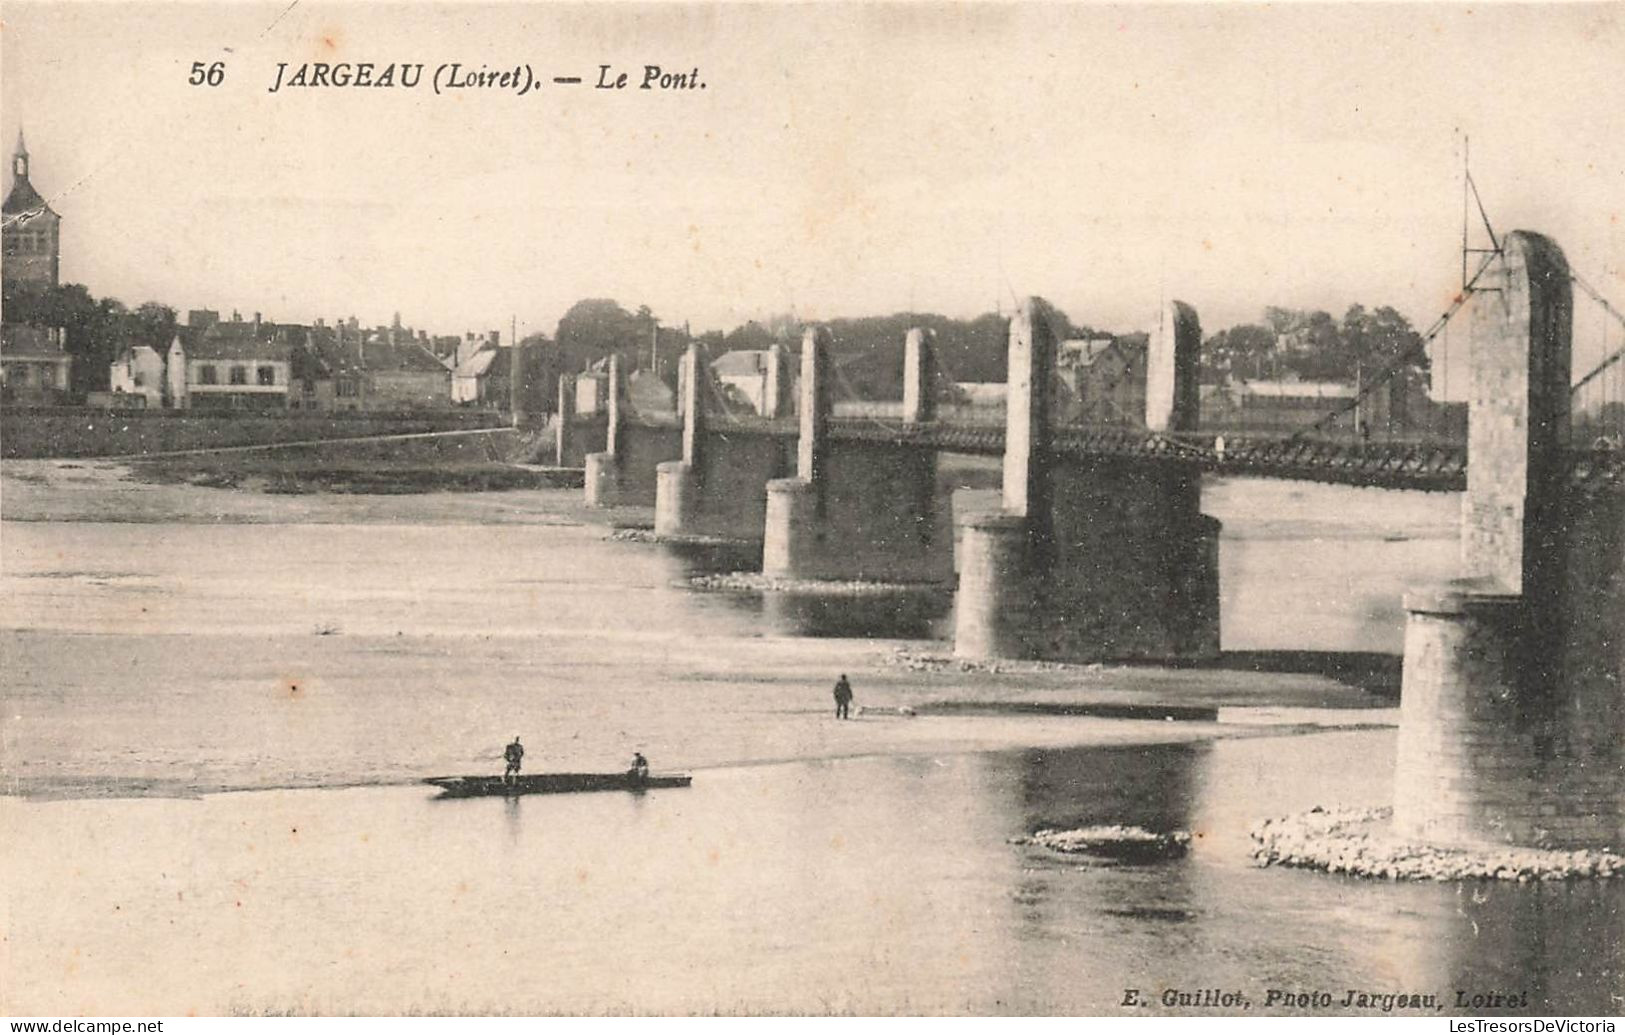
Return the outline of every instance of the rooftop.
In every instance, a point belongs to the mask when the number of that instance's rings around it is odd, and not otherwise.
[[[277,325],[233,321],[213,324],[200,334],[183,336],[182,343],[188,359],[236,360],[243,361],[266,360],[287,360],[290,346],[285,339],[279,340]]]
[[[392,343],[385,341],[371,341],[364,344],[351,339],[338,343],[331,334],[315,336],[315,345],[325,366],[334,373],[380,372],[387,371],[445,374],[449,371],[443,362],[415,340]]]
[[[734,350],[723,354],[711,363],[712,372],[718,376],[737,376],[758,374],[765,370],[767,365],[768,350]]]
[[[27,177],[18,177],[14,182],[0,209],[6,215],[45,211],[55,215],[46,202],[32,186]]]

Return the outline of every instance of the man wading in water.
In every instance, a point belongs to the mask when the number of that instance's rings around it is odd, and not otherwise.
[[[506,767],[503,777],[503,783],[517,782],[517,776],[520,770],[524,753],[524,749],[520,743],[520,738],[516,735],[512,743],[507,745],[504,752]]]

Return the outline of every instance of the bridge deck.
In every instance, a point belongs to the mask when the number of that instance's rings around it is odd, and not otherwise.
[[[1215,474],[1311,481],[1358,486],[1429,491],[1462,491],[1466,487],[1467,451],[1464,444],[1379,441],[1360,443],[1322,439],[1269,437],[1223,434],[1222,450],[1215,432],[1164,434],[1123,427],[1067,426],[1054,428],[1052,449],[1061,456],[1115,458],[1185,465]],[[864,418],[830,420],[829,431],[834,440],[877,442],[974,455],[1003,455],[1005,431],[1003,425],[936,422],[914,424]],[[1625,489],[1625,454],[1615,450],[1570,450],[1570,483],[1591,491]],[[794,420],[712,420],[707,429],[720,434],[794,436],[799,432]],[[675,417],[643,414],[635,421],[649,427],[678,427]]]

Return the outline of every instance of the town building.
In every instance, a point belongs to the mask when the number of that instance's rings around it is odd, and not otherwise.
[[[58,287],[60,271],[60,218],[31,184],[28,151],[20,130],[12,163],[12,185],[0,207],[0,248],[0,274],[9,298],[16,289],[46,291]],[[0,399],[12,404],[39,405],[65,401],[71,385],[72,359],[67,351],[63,328],[8,322],[0,326]]]
[[[959,381],[952,385],[947,402],[949,410],[970,415],[1002,415],[1006,407],[1008,385],[1004,382],[977,382]]]
[[[452,375],[452,400],[458,406],[508,410],[513,406],[513,373],[516,356],[521,360],[520,382],[521,408],[525,413],[551,412],[557,402],[545,373],[547,363],[545,339],[531,338],[526,341],[518,354],[512,346],[489,346],[478,351],[457,366]],[[629,391],[635,391],[639,377],[635,372],[629,383]],[[633,398],[633,409],[640,411],[644,408]]]
[[[1433,427],[1450,428],[1457,421],[1446,408],[1427,401],[1425,387],[1409,378],[1397,377],[1362,392],[1355,384],[1294,380],[1269,380],[1237,381],[1201,387],[1201,427],[1274,432],[1317,427],[1324,434],[1389,436]]]
[[[511,362],[505,350],[483,349],[457,363],[452,375],[451,394],[453,403],[463,406],[481,406],[498,407],[506,405],[499,382],[505,381]]]
[[[380,341],[358,346],[349,369],[354,373],[362,408],[376,410],[444,408],[450,405],[452,372],[438,359],[416,340],[407,342]]]
[[[575,378],[575,412],[579,415],[598,413],[607,409],[608,399],[608,359],[602,359],[592,364]]]
[[[0,326],[0,396],[7,404],[48,405],[63,401],[69,388],[72,357],[65,351],[62,329],[7,323]]]
[[[1057,351],[1057,373],[1066,390],[1061,399],[1059,418],[1065,422],[1138,426],[1145,424],[1147,344],[1131,339],[1108,336],[1062,341]]]
[[[328,411],[392,411],[448,407],[452,404],[453,371],[432,350],[429,335],[400,327],[398,316],[394,326],[366,329],[353,317],[329,326],[319,319],[315,327],[288,328],[295,387],[289,402],[290,409]]]
[[[728,401],[748,406],[751,412],[758,415],[764,412],[767,396],[770,389],[768,371],[769,349],[740,349],[727,352],[715,359],[711,365],[712,374]]]
[[[271,410],[288,408],[291,369],[289,337],[256,313],[252,322],[244,321],[235,312],[230,322],[207,322],[200,328],[188,326],[186,334],[177,333],[168,350],[166,378],[173,407],[187,409]]]
[[[6,281],[50,288],[58,287],[60,272],[60,217],[31,184],[29,168],[30,157],[20,130],[12,162],[12,185],[0,209],[3,214],[3,229],[0,233],[0,240],[3,244],[3,270]]]
[[[152,347],[145,345],[133,345],[123,348],[110,366],[109,391],[114,397],[110,404],[115,406],[157,409],[167,404],[165,370],[166,365],[165,356]]]

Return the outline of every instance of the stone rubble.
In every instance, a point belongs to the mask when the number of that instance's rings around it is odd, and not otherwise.
[[[1029,836],[1010,837],[1009,843],[1036,846],[1067,854],[1084,854],[1122,858],[1157,859],[1177,858],[1186,854],[1191,840],[1189,832],[1154,833],[1139,827],[1119,825],[1104,825],[1067,830],[1042,829]]]
[[[997,661],[979,661],[917,651],[907,646],[896,646],[890,654],[882,659],[884,664],[915,672],[936,672],[953,671],[997,674],[1012,673],[1099,671],[1104,667],[1099,663],[1073,664],[1058,662],[1001,660]]]
[[[709,545],[726,546],[743,545],[744,541],[714,536],[690,535],[673,536],[657,534],[652,528],[644,527],[623,526],[615,528],[604,537],[608,541],[642,543],[676,543],[696,545]]]
[[[1254,864],[1318,869],[1333,873],[1392,880],[1450,880],[1491,879],[1521,882],[1608,878],[1625,875],[1625,857],[1608,850],[1560,850],[1510,846],[1468,849],[1412,844],[1394,835],[1386,823],[1393,811],[1387,807],[1329,810],[1318,807],[1294,816],[1261,820],[1250,831]]]
[[[696,589],[753,592],[792,592],[836,596],[880,595],[934,591],[941,588],[931,584],[889,583],[858,580],[814,580],[779,577],[750,572],[699,575],[691,578],[688,583]]]
[[[885,707],[864,705],[857,708],[858,715],[874,715],[897,716],[909,718],[917,717],[918,713],[914,707],[906,706]]]

